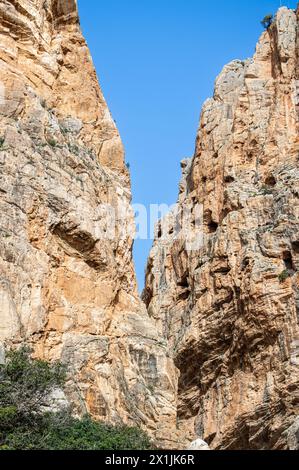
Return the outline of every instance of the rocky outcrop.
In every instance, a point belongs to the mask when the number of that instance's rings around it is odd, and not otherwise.
[[[4,344],[18,344],[25,341],[33,347],[36,356],[52,360],[61,359],[68,365],[69,375],[67,395],[76,413],[90,412],[94,417],[112,422],[122,422],[141,425],[168,447],[173,436],[167,431],[176,418],[176,395],[177,373],[172,361],[167,357],[166,344],[159,334],[138,296],[132,259],[133,215],[130,210],[130,178],[125,164],[122,142],[101,92],[86,43],[81,34],[75,0],[0,0],[0,7],[0,306],[0,334],[1,352]]]
[[[180,372],[178,395],[178,426],[182,436],[191,441],[197,436],[207,442],[212,449],[298,449],[299,381],[299,139],[298,13],[282,7],[270,28],[262,34],[253,59],[233,62],[226,66],[216,81],[214,97],[204,104],[198,131],[194,159],[182,162],[184,174],[174,223],[161,223],[149,258],[144,298],[151,316],[167,342],[169,352]],[[181,215],[187,212],[191,216],[181,222]],[[185,231],[190,239],[186,245]]]
[[[270,28],[262,35],[253,60],[231,62],[216,80],[214,97],[205,103],[200,121],[194,158],[182,161],[183,174],[177,208],[160,224],[148,264],[144,297],[148,312],[138,296],[132,259],[133,220],[130,183],[120,136],[101,92],[86,43],[81,34],[75,0],[0,0],[0,363],[5,345],[31,344],[36,356],[51,360],[60,359],[68,365],[67,399],[78,415],[88,412],[100,420],[141,425],[165,448],[216,449],[298,449],[299,383],[299,211],[298,126],[299,118],[298,13],[282,7]]]
[[[193,441],[190,445],[188,449],[190,451],[205,451],[210,450],[208,444],[201,439],[196,439],[198,440]]]

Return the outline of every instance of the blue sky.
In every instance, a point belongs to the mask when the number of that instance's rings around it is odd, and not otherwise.
[[[146,205],[158,203],[172,204],[176,202],[180,175],[180,160],[193,154],[196,133],[201,107],[206,98],[212,95],[214,80],[226,63],[236,58],[243,59],[253,55],[256,42],[262,30],[260,21],[267,13],[274,13],[281,4],[295,9],[297,1],[263,0],[215,0],[211,1],[193,0],[78,0],[82,28],[90,48],[104,94],[122,137],[126,151],[126,159],[130,164],[132,179],[133,202]],[[134,255],[139,287],[143,287],[145,265],[152,241],[135,241]]]

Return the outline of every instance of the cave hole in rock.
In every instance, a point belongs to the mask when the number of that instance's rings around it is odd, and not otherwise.
[[[291,271],[292,271],[294,267],[293,262],[292,255],[290,251],[284,251],[283,254],[283,259],[285,266],[286,270]]]
[[[157,238],[160,239],[162,238],[162,228],[160,223],[157,229]]]
[[[188,274],[186,274],[179,280],[177,285],[184,288],[189,288],[189,285]]]
[[[214,222],[215,221],[210,221],[208,224],[209,233],[215,233],[217,231],[218,227],[218,223]]]
[[[292,248],[295,254],[299,254],[299,241],[296,241],[292,242]]]
[[[276,186],[277,182],[276,178],[272,175],[269,175],[265,180],[265,184],[268,186],[272,187]]]
[[[217,231],[219,224],[212,218],[212,214],[211,210],[208,210],[205,214],[204,219],[204,223],[206,224],[209,233],[214,233]]]
[[[231,183],[235,181],[235,178],[231,175],[226,175],[224,178],[225,183]]]

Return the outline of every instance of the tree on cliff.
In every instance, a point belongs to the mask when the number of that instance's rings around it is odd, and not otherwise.
[[[65,381],[66,371],[65,367],[58,363],[48,364],[47,362],[39,360],[33,360],[30,356],[30,348],[23,347],[17,351],[12,350],[7,353],[5,363],[0,368],[0,406],[2,411],[5,415],[5,409],[14,410],[14,414],[21,420],[30,420],[33,414],[36,417],[44,412],[44,408],[48,403],[48,396],[54,390],[63,386]]]
[[[269,14],[265,16],[261,22],[262,26],[266,29],[267,29],[271,26],[273,19],[273,15],[271,14]]]
[[[32,359],[28,348],[24,347],[17,351],[9,351],[2,365],[0,363],[0,450],[135,450],[151,449],[150,441],[145,433],[137,428],[122,426],[115,427],[94,421],[89,416],[79,419],[73,417],[69,408],[65,408],[58,412],[46,411],[49,407],[49,397],[53,391],[62,388],[65,382],[66,374],[65,367],[58,363],[50,364],[44,361]]]

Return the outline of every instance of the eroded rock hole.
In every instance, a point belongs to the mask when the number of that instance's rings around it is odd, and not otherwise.
[[[213,221],[209,222],[208,225],[209,233],[215,233],[217,231],[218,227],[218,223],[217,223]]]
[[[177,285],[183,288],[189,288],[189,281],[188,276],[187,274],[183,276],[179,281]]]
[[[162,229],[161,225],[159,225],[157,231],[157,238],[160,239],[162,238]]]
[[[215,233],[217,230],[219,225],[214,219],[213,221],[212,213],[209,209],[205,214],[204,221],[207,226],[209,234],[210,233]]]
[[[299,254],[299,241],[294,241],[296,242],[292,242],[292,248],[295,254]]]
[[[270,175],[266,178],[265,183],[266,185],[272,187],[273,187],[277,184],[277,180],[276,179],[273,175]]]
[[[285,251],[283,254],[283,259],[285,266],[285,267],[288,271],[292,271],[294,266],[293,263],[292,255],[290,251]]]
[[[231,183],[235,181],[235,178],[234,177],[230,175],[226,175],[224,178],[225,183]]]

